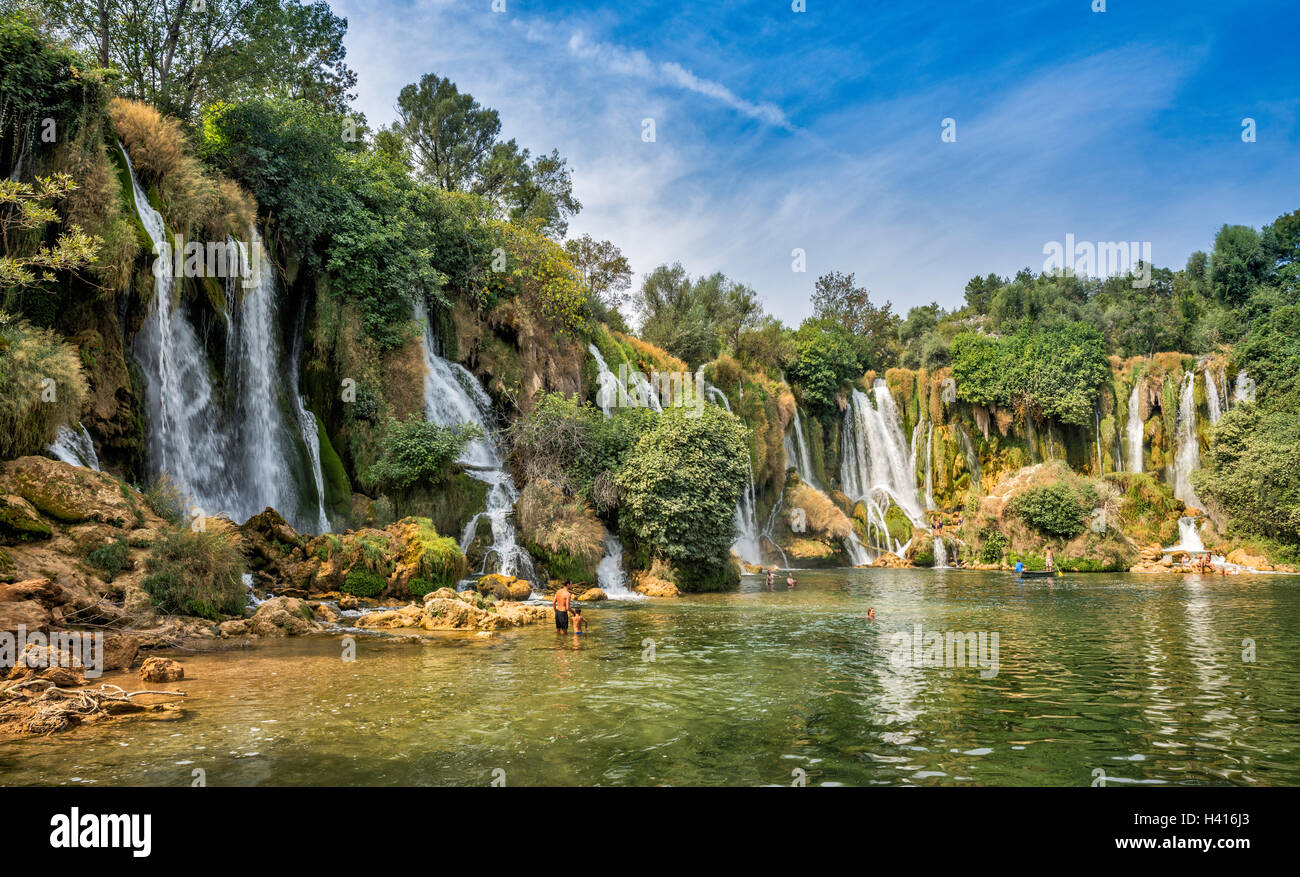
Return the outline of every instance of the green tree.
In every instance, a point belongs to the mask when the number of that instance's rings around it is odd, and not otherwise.
[[[144,101],[182,119],[193,120],[201,107],[219,101],[273,95],[309,100],[340,112],[347,107],[357,76],[345,63],[346,20],[333,15],[327,2],[302,3],[297,0],[206,0],[202,4],[179,0],[36,0],[38,4],[75,44],[99,59],[102,66],[114,66],[122,73],[124,95]]]
[[[618,513],[622,531],[672,563],[678,572],[678,584],[685,590],[714,590],[732,586],[739,581],[730,557],[730,545],[735,540],[734,511],[749,474],[747,429],[737,417],[715,406],[705,406],[696,417],[693,409],[671,408],[658,417],[652,429],[639,439],[617,476],[625,497]]]
[[[413,415],[403,422],[390,417],[382,439],[378,457],[367,473],[368,480],[380,489],[386,491],[404,491],[420,483],[436,484],[444,478],[468,442],[481,437],[481,430],[473,424],[465,424],[458,428],[450,428],[427,422]]]

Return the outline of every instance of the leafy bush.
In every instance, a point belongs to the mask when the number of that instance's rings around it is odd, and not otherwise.
[[[413,415],[403,422],[390,418],[381,442],[377,462],[368,469],[367,477],[371,483],[383,490],[405,490],[420,482],[437,483],[444,477],[452,464],[460,455],[468,442],[480,437],[483,432],[475,425],[467,423],[456,429],[427,422]]]
[[[1088,507],[1079,491],[1063,480],[1054,483],[1029,488],[1015,497],[1011,504],[1012,510],[1031,526],[1048,535],[1069,539],[1080,534],[1086,526]]]
[[[835,407],[835,394],[844,383],[863,374],[858,354],[850,335],[841,326],[808,319],[801,325],[795,337],[796,358],[789,368],[788,379],[801,389],[806,404],[815,412],[833,411]]]
[[[1224,512],[1245,531],[1257,533],[1282,542],[1300,543],[1300,470],[1295,463],[1300,457],[1300,414],[1293,411],[1264,411],[1257,405],[1243,402],[1225,414],[1214,428],[1211,446],[1205,457],[1203,469],[1193,473],[1194,488],[1218,510]]]
[[[579,497],[567,497],[556,485],[544,480],[531,481],[521,492],[516,508],[518,525],[530,551],[546,563],[552,577],[591,582],[596,581],[596,569],[604,555],[604,527]]]
[[[439,535],[431,520],[427,518],[407,518],[402,522],[415,529],[409,534],[416,550],[406,553],[405,562],[414,563],[418,566],[416,579],[431,584],[430,591],[444,586],[455,588],[456,583],[465,576],[467,569],[466,559],[455,539]],[[413,589],[424,585],[407,584],[415,596],[421,596],[429,591],[418,593]]]
[[[385,579],[373,571],[360,567],[355,567],[347,572],[341,591],[359,597],[373,597],[382,592],[386,586]]]
[[[155,514],[174,525],[180,525],[185,518],[185,498],[174,480],[164,473],[150,483],[143,493],[143,497],[146,503]]]
[[[1004,553],[1010,544],[1009,539],[996,527],[990,526],[981,529],[979,536],[983,542],[978,557],[981,563],[991,564],[1000,562]]]
[[[113,540],[108,542],[94,549],[87,554],[87,563],[92,566],[106,572],[107,580],[111,582],[126,566],[129,558],[127,539],[120,536]]]
[[[233,530],[196,531],[186,528],[166,530],[154,545],[146,561],[147,574],[142,585],[160,611],[212,619],[241,612],[246,601],[246,590],[242,582],[244,560],[239,550],[237,535]]]
[[[407,584],[407,589],[411,596],[421,598],[443,586],[429,579],[417,577],[409,580]]]
[[[670,408],[658,417],[652,429],[639,439],[618,474],[618,482],[626,495],[620,509],[621,530],[672,562],[681,574],[678,584],[686,591],[729,586],[735,571],[728,552],[735,537],[733,513],[749,474],[747,429],[737,417],[719,408],[707,406],[694,417],[686,409]]]

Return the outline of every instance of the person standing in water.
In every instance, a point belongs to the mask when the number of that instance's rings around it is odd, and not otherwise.
[[[585,634],[586,632],[587,623],[582,613],[581,607],[575,605],[571,612],[573,620],[575,636]]]
[[[793,576],[792,571],[788,571],[786,581],[788,590],[795,588],[796,580]]]
[[[770,568],[766,574],[766,586],[769,591],[773,590],[775,577],[775,568]]]
[[[1054,559],[1052,550],[1049,546],[1046,550],[1045,561],[1045,570],[1050,573],[1054,571]]]
[[[554,598],[553,604],[555,617],[556,631],[562,633],[568,631],[568,616],[572,600],[567,581],[564,581],[561,585]]]

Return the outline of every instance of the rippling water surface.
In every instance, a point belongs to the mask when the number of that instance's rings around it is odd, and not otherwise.
[[[356,662],[343,662],[338,637],[286,640],[239,651],[175,655],[186,664],[187,709],[181,719],[84,728],[56,738],[0,743],[0,784],[189,785],[200,768],[209,784],[400,784],[485,785],[503,773],[507,785],[790,784],[803,774],[810,785],[1089,785],[1100,768],[1110,784],[1300,785],[1300,578],[1279,576],[1219,578],[1094,575],[1018,584],[1004,574],[965,571],[841,570],[803,572],[795,589],[768,592],[758,577],[746,577],[740,593],[593,606],[591,636],[558,638],[549,627],[482,636],[449,634],[419,645],[359,637]],[[921,632],[998,634],[997,674],[983,679],[979,667],[916,666],[900,652],[899,633],[914,634]]]

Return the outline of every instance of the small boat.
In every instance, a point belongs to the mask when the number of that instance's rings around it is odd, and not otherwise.
[[[1060,569],[1051,571],[1039,570],[1033,571],[1029,570],[1025,570],[1018,573],[1012,572],[1018,578],[1030,578],[1053,577],[1059,577],[1064,574]]]

